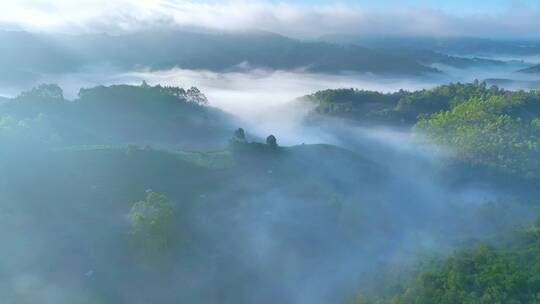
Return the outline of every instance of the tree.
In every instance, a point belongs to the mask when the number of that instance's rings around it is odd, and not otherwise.
[[[135,203],[130,212],[130,217],[132,226],[130,234],[132,238],[134,245],[146,255],[153,255],[162,253],[172,248],[175,242],[176,236],[174,231],[175,221],[174,211],[171,203],[165,195],[149,191],[147,194],[146,199]]]
[[[236,151],[245,147],[247,142],[246,137],[244,130],[245,129],[239,128],[234,132],[234,133],[232,138],[229,141],[229,145],[231,149],[231,150]]]
[[[207,106],[208,104],[208,100],[206,96],[197,88],[196,87],[192,87],[186,91],[186,101],[191,102],[201,106]]]
[[[272,148],[273,149],[277,149],[278,145],[277,144],[277,140],[275,136],[273,135],[269,135],[266,140],[266,144]]]
[[[538,159],[540,151],[540,135],[536,128],[537,122],[534,120],[530,121],[508,114],[512,105],[508,104],[507,100],[501,97],[490,97],[488,98],[473,98],[456,106],[452,109],[421,118],[413,128],[416,133],[426,137],[438,144],[449,147],[454,154],[459,158],[475,164],[483,165],[510,173],[528,177],[537,177],[537,170],[540,166]]]
[[[141,87],[144,88],[151,88],[151,87],[147,82],[146,80],[143,80],[141,84]]]
[[[64,100],[63,91],[58,85],[54,84],[42,84],[22,93],[17,98],[27,99],[50,100]]]
[[[245,132],[243,128],[238,128],[234,133],[234,138],[239,141],[242,142],[246,142],[246,137]]]

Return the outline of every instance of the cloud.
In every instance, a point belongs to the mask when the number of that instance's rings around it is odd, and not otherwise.
[[[382,7],[329,2],[325,4],[310,5],[286,2],[248,1],[234,1],[134,0],[89,0],[81,1],[57,0],[16,0],[4,3],[0,15],[0,24],[13,24],[30,30],[71,32],[132,30],[151,26],[164,27],[192,27],[231,31],[264,30],[297,37],[315,37],[326,34],[395,35],[475,36],[494,37],[502,36],[517,37],[540,37],[540,10],[536,7],[523,4],[481,14],[476,11],[466,14],[451,13],[432,6],[409,5],[395,3]]]

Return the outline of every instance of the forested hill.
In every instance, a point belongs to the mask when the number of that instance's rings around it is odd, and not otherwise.
[[[357,123],[367,125],[379,124],[381,125],[410,127],[417,122],[420,117],[448,110],[473,98],[479,98],[484,99],[492,97],[505,99],[508,106],[524,115],[526,111],[531,116],[539,116],[540,92],[532,91],[510,91],[501,89],[496,86],[488,87],[485,82],[476,81],[472,83],[455,83],[417,91],[401,91],[389,93],[352,89],[323,90],[304,97],[303,100],[315,105],[313,113],[329,117],[344,118]]]
[[[502,189],[507,189],[509,197],[515,195],[523,184],[537,190],[540,180],[540,91],[508,91],[493,87],[487,87],[485,83],[477,82],[468,84],[452,84],[414,92],[401,91],[387,94],[349,89],[321,91],[307,97],[306,101],[314,103],[315,108],[307,123],[330,128],[338,121],[345,121],[369,130],[375,125],[399,127],[411,132],[415,141],[435,146],[438,151],[452,159],[444,164],[468,169],[466,174],[475,174],[474,183],[500,178]],[[448,252],[442,255],[418,254],[419,258],[411,265],[395,265],[386,269],[382,267],[371,279],[370,284],[360,285],[358,294],[350,298],[349,304],[478,303],[537,303],[539,299],[538,261],[540,260],[539,223],[531,223],[530,215],[538,217],[537,211],[511,214],[522,207],[515,200],[505,207],[499,206],[500,200],[483,205],[489,224],[496,225],[516,216],[517,222],[492,233],[489,238],[462,243],[457,250]],[[530,192],[525,205],[538,211],[538,192]],[[475,213],[469,204],[460,214]],[[484,224],[473,229],[485,229]],[[483,171],[488,174],[478,176]]]
[[[85,67],[100,65],[110,66],[122,69],[131,69],[145,67],[156,69],[167,69],[175,67],[187,69],[203,69],[217,71],[232,69],[240,65],[262,68],[287,70],[306,69],[316,72],[332,72],[349,71],[393,75],[417,75],[437,72],[436,70],[422,65],[412,59],[382,51],[354,46],[344,46],[320,42],[305,42],[270,33],[251,33],[239,34],[180,32],[182,31],[146,31],[116,35],[98,34],[76,35],[54,35],[20,32],[0,32],[0,75],[6,80],[25,79],[41,73],[60,73],[73,72]]]
[[[371,285],[385,270],[382,265],[395,265],[404,249],[422,245],[409,237],[421,231],[429,232],[434,239],[449,246],[458,238],[470,239],[513,224],[520,214],[518,204],[474,207],[470,213],[461,213],[457,206],[446,209],[432,202],[437,195],[426,198],[423,189],[412,187],[414,178],[401,179],[385,167],[367,160],[364,156],[338,147],[326,145],[303,145],[283,148],[270,139],[266,144],[249,141],[238,131],[227,150],[212,152],[195,152],[119,146],[83,146],[51,150],[21,150],[19,154],[0,158],[0,167],[9,172],[0,187],[6,199],[3,207],[7,214],[0,224],[0,235],[12,244],[4,258],[7,266],[1,275],[10,276],[30,267],[33,276],[66,288],[55,299],[60,303],[118,303],[135,297],[143,302],[177,303],[178,298],[188,298],[194,303],[276,303],[294,303],[295,295],[287,292],[291,286],[311,286],[316,283],[328,286],[321,290],[308,290],[314,298],[332,297],[328,302],[340,303],[356,283]],[[33,302],[42,298],[47,287],[37,284],[24,295]],[[0,285],[0,291],[10,303],[22,298],[10,285]],[[29,242],[38,250],[34,255],[27,252]],[[13,235],[22,225],[27,233]],[[189,284],[194,276],[205,279]],[[71,267],[55,267],[68,261]],[[255,267],[245,261],[256,261]],[[500,219],[493,224],[493,215]],[[329,267],[333,276],[326,275]],[[114,285],[112,279],[122,282]]]
[[[65,100],[61,88],[55,85],[40,85],[0,104],[0,136],[11,141],[22,142],[31,142],[57,146],[80,144],[120,144],[139,143],[172,146],[181,146],[187,148],[221,147],[226,143],[235,123],[234,118],[219,110],[208,106],[205,95],[196,88],[185,89],[174,87],[150,86],[144,83],[140,86],[120,85],[106,87],[102,86],[80,90],[78,98],[73,101]]]
[[[478,165],[517,176],[538,179],[540,170],[540,91],[506,91],[493,86],[488,88],[484,82],[477,82],[467,84],[453,84],[412,92],[402,91],[386,94],[375,92],[350,89],[321,91],[303,98],[316,106],[306,121],[309,124],[322,124],[327,117],[344,119],[349,122],[366,127],[377,125],[398,127],[410,130],[419,137],[449,149],[458,159],[474,165]]]

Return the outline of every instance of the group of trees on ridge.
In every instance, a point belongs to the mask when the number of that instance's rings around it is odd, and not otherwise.
[[[251,148],[264,147],[264,145],[260,143],[256,142],[248,142],[247,138],[246,133],[243,128],[239,128],[235,130],[232,138],[229,141],[229,146],[234,150],[245,150]],[[266,146],[272,150],[276,150],[278,147],[277,140],[275,136],[271,134],[271,135],[267,136],[266,141]]]
[[[420,115],[427,115],[450,109],[456,105],[474,97],[485,98],[492,96],[506,96],[510,97],[524,95],[533,98],[540,99],[540,94],[533,92],[516,92],[503,90],[495,86],[487,87],[485,82],[476,81],[471,83],[453,83],[436,87],[432,89],[424,89],[416,91],[408,91],[402,90],[391,93],[353,89],[332,89],[320,91],[303,98],[315,105],[314,112],[323,115],[347,119],[365,125],[371,125],[375,124],[400,127],[410,127],[415,123]]]
[[[317,116],[339,117],[365,126],[384,125],[410,129],[420,139],[426,139],[431,143],[435,143],[448,150],[460,160],[476,165],[480,165],[526,178],[537,178],[540,171],[540,91],[511,91],[503,90],[495,86],[489,87],[483,82],[477,82],[465,84],[456,83],[413,92],[402,91],[385,94],[377,92],[353,90],[332,90],[322,91],[306,97],[308,101],[315,103],[314,114],[308,119],[308,123],[317,122]]]
[[[204,138],[221,143],[226,141],[227,135],[232,129],[233,118],[219,110],[208,106],[208,100],[200,90],[194,87],[187,89],[159,85],[151,86],[144,82],[139,86],[126,85],[100,86],[80,90],[77,99],[72,101],[65,99],[62,89],[58,85],[46,84],[40,85],[0,104],[0,137],[21,142],[21,141],[55,145],[98,144],[109,144],[151,141],[195,143],[202,142]]]

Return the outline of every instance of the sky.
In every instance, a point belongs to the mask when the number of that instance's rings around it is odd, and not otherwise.
[[[459,36],[540,38],[540,0],[431,0],[355,0],[292,0],[288,1],[268,0],[205,0],[201,1],[185,0],[12,0],[4,2],[0,11],[0,27],[6,29],[22,29],[32,31],[75,32],[112,32],[154,27],[195,28],[230,31],[240,31],[263,30],[300,38],[305,37],[312,38],[328,34],[371,35]]]
[[[512,7],[525,5],[530,7],[534,7],[538,8],[540,5],[538,0],[477,0],[403,0],[345,0],[341,1],[321,0],[295,0],[287,2],[307,5],[311,5],[315,4],[319,5],[323,4],[342,3],[354,6],[360,6],[368,8],[387,9],[397,6],[412,6],[430,8],[441,10],[445,12],[457,15],[464,15],[490,13],[500,13]],[[278,3],[283,1],[270,1],[274,3]]]

